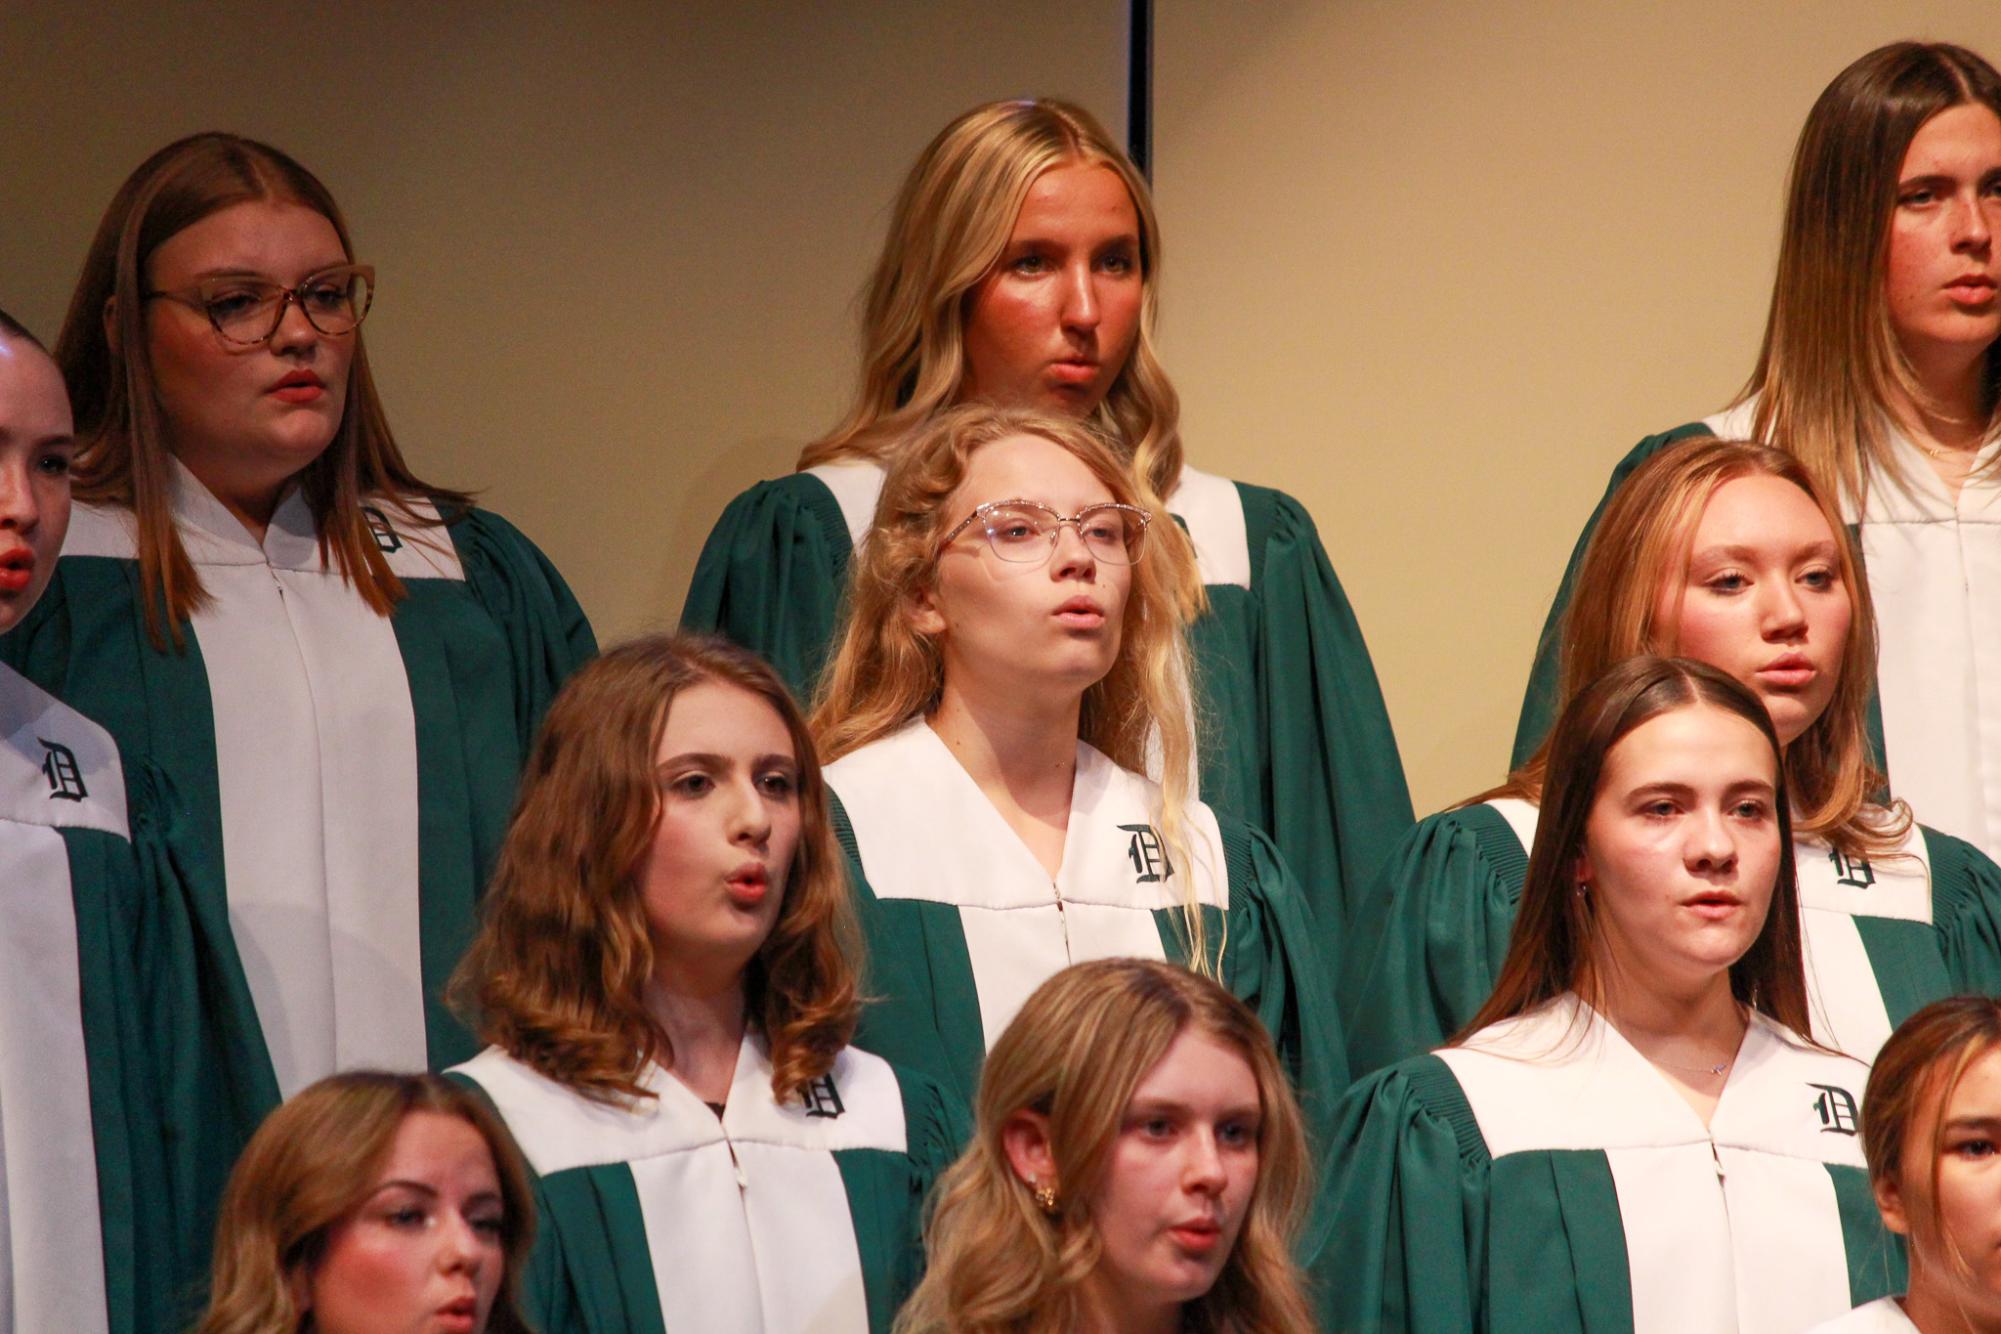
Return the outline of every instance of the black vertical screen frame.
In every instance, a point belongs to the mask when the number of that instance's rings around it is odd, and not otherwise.
[[[1129,155],[1142,174],[1151,183],[1152,153],[1153,0],[1129,0],[1129,45],[1127,145]]]

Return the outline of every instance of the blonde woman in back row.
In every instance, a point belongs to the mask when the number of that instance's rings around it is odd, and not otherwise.
[[[797,473],[757,485],[730,503],[705,544],[686,603],[684,625],[720,631],[767,656],[802,696],[810,693],[835,640],[847,571],[869,530],[886,473],[911,438],[944,409],[970,403],[1028,409],[1090,423],[1133,470],[1138,501],[1161,518],[1150,537],[1170,595],[1188,616],[1202,727],[1196,787],[1207,803],[1266,832],[1301,876],[1315,913],[1335,929],[1412,815],[1394,738],[1362,634],[1306,510],[1284,493],[1203,473],[1185,461],[1175,391],[1153,348],[1161,266],[1161,233],[1145,178],[1089,114],[1064,102],[1040,99],[987,103],[958,116],[924,149],[901,188],[865,300],[859,394],[839,426],[803,452]]]

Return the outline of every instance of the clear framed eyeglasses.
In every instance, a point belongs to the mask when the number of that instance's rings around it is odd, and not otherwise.
[[[1020,499],[1007,499],[983,503],[942,539],[941,551],[970,527],[979,525],[996,557],[1012,563],[1031,564],[1045,562],[1056,548],[1063,526],[1072,526],[1094,558],[1111,564],[1130,565],[1138,559],[1152,514],[1137,506],[1115,503],[1093,504],[1066,518],[1041,503]]]
[[[144,292],[145,300],[168,299],[205,313],[218,334],[233,345],[252,346],[268,342],[281,326],[287,304],[295,301],[310,324],[323,335],[338,336],[353,332],[365,317],[372,301],[374,270],[368,265],[342,265],[309,276],[290,289],[274,282],[248,277],[222,277],[207,279],[186,288]]]

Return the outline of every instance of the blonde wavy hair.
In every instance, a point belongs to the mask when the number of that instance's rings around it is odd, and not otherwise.
[[[966,382],[965,310],[973,290],[998,264],[1031,185],[1050,169],[1078,165],[1104,166],[1123,181],[1139,220],[1142,309],[1134,349],[1090,419],[1132,465],[1144,507],[1160,513],[1178,483],[1183,464],[1178,397],[1156,353],[1153,331],[1158,299],[1162,236],[1146,179],[1102,126],[1081,107],[1054,99],[993,101],[971,109],[948,124],[921,153],[897,195],[886,240],[866,290],[862,323],[862,367],[857,399],[837,428],[802,451],[799,469],[855,458],[885,461],[922,423],[961,400]],[[1191,617],[1205,605],[1191,545],[1177,528],[1156,535],[1176,557],[1177,596]]]
[[[944,683],[944,662],[936,640],[916,630],[909,613],[913,594],[932,586],[941,538],[961,514],[950,506],[978,449],[1024,434],[1049,441],[1080,459],[1118,503],[1141,504],[1130,473],[1105,440],[1085,423],[1040,413],[972,404],[944,411],[923,427],[898,454],[885,479],[870,535],[853,557],[843,630],[820,686],[810,725],[828,764],[936,710]],[[1184,853],[1188,779],[1194,746],[1184,626],[1165,571],[1169,559],[1153,537],[1176,525],[1157,511],[1132,572],[1117,656],[1107,674],[1083,693],[1078,735],[1122,767],[1144,774],[1157,736],[1163,839]],[[1185,878],[1183,911],[1194,967],[1207,967],[1206,932],[1190,876]]]
[[[306,1321],[296,1299],[296,1283],[318,1266],[334,1228],[353,1215],[371,1195],[403,1121],[413,1113],[426,1112],[462,1119],[481,1135],[491,1154],[502,1197],[503,1278],[486,1327],[489,1334],[529,1334],[518,1304],[519,1277],[529,1254],[535,1230],[534,1208],[521,1156],[493,1111],[474,1093],[437,1075],[355,1071],[324,1078],[289,1099],[265,1119],[237,1161],[221,1202],[214,1248],[210,1304],[196,1334],[294,1334]]]
[[[93,239],[54,351],[72,395],[81,450],[76,463],[75,499],[127,508],[135,515],[141,597],[149,635],[156,647],[182,644],[181,623],[210,599],[179,538],[172,511],[172,460],[152,365],[146,318],[147,265],[163,243],[208,216],[245,202],[267,200],[299,205],[322,215],[333,228],[347,261],[357,252],[332,192],[301,164],[267,143],[209,131],[181,139],[152,154],[120,186]],[[411,497],[425,497],[448,509],[467,507],[469,496],[424,482],[409,469],[394,439],[370,371],[362,331],[343,335],[353,343],[344,416],[327,448],[297,475],[325,553],[371,609],[386,616],[406,592],[371,533],[363,502],[376,500],[408,514]]]
[[[1903,472],[1883,420],[1899,398],[1922,406],[1928,399],[1894,332],[1885,296],[1890,238],[1902,165],[1914,136],[1931,117],[1960,105],[1981,105],[2001,116],[2001,73],[1976,53],[1956,45],[1907,41],[1886,45],[1857,59],[1830,82],[1810,111],[1795,148],[1773,292],[1759,358],[1737,403],[1756,397],[1753,435],[1785,443],[1828,489],[1862,499],[1872,472],[1898,478]],[[2001,359],[1989,351],[1984,378],[1989,413],[2001,404]]]
[[[841,854],[832,832],[825,785],[801,711],[771,668],[755,655],[715,636],[685,634],[642,638],[613,648],[577,671],[553,701],[521,778],[521,791],[484,904],[481,928],[451,983],[451,996],[482,1038],[552,1080],[605,1103],[654,1096],[639,1082],[649,1063],[668,1064],[672,1052],[643,1000],[655,961],[639,874],[660,819],[656,755],[671,707],[681,690],[709,681],[743,689],[767,702],[787,726],[798,768],[801,831],[777,921],[745,977],[747,1009],[771,1048],[773,1095],[783,1101],[826,1072],[852,1036],[859,1012],[858,970],[862,947]]]
[[[1608,502],[1587,547],[1561,627],[1558,711],[1614,664],[1637,654],[1675,655],[1678,627],[1658,620],[1661,590],[1686,570],[1701,518],[1720,487],[1743,476],[1768,476],[1789,482],[1805,493],[1828,524],[1852,609],[1835,691],[1821,715],[1785,749],[1783,760],[1795,831],[1822,839],[1848,856],[1882,856],[1896,851],[1910,828],[1911,813],[1902,801],[1886,809],[1873,801],[1886,782],[1871,760],[1866,714],[1874,688],[1877,645],[1873,601],[1850,535],[1828,489],[1817,482],[1803,460],[1784,450],[1750,442],[1694,438],[1661,450],[1635,470]],[[1541,800],[1553,733],[1492,795]]]
[[[1308,1201],[1309,1158],[1302,1116],[1270,1038],[1249,1008],[1214,982],[1158,961],[1106,959],[1068,967],[1039,986],[1001,1036],[986,1059],[977,1100],[975,1138],[939,1181],[926,1230],[928,1272],[896,1320],[896,1334],[1055,1334],[1075,1328],[1083,1284],[1098,1265],[1103,1245],[1091,1209],[1104,1186],[1119,1129],[1135,1090],[1180,1035],[1191,1030],[1234,1048],[1249,1064],[1261,1097],[1257,1177],[1235,1247],[1212,1289],[1185,1309],[1183,1329],[1221,1334],[1294,1334],[1314,1328],[1302,1274],[1292,1254]],[[1009,1119],[1025,1109],[1045,1115],[1062,1200],[1054,1216],[1045,1214],[1008,1159],[1001,1135]]]

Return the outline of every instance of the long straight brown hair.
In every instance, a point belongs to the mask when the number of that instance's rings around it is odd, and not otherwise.
[[[655,959],[638,872],[651,846],[660,813],[655,752],[676,696],[691,686],[711,681],[743,689],[768,703],[786,725],[798,768],[801,832],[777,921],[744,977],[747,1011],[770,1045],[774,1097],[785,1098],[826,1073],[853,1033],[859,1011],[857,971],[863,950],[841,855],[833,834],[824,781],[803,715],[771,667],[747,651],[715,636],[645,637],[611,649],[576,671],[553,702],[523,772],[517,804],[484,905],[482,926],[453,979],[450,993],[484,1039],[553,1080],[601,1102],[652,1096],[641,1082],[647,1062],[671,1060],[671,1050],[643,1000]]]
[[[1858,499],[1866,496],[1870,475],[1902,476],[1886,430],[1885,414],[1900,399],[1923,405],[1928,399],[1896,339],[1885,298],[1889,238],[1903,160],[1918,129],[1939,112],[1965,104],[1982,104],[2001,116],[2001,73],[1971,50],[1944,43],[1899,42],[1873,50],[1847,67],[1826,87],[1810,112],[1795,148],[1774,288],[1759,358],[1737,403],[1755,397],[1754,434],[1795,452],[1829,490]],[[2001,363],[1989,350],[1985,369],[1988,411],[2001,395]]]
[[[77,462],[75,499],[124,507],[135,513],[141,588],[148,631],[155,645],[182,644],[180,624],[209,598],[181,542],[172,516],[172,468],[149,349],[144,297],[149,259],[165,241],[202,219],[237,204],[265,199],[296,204],[320,213],[331,224],[349,261],[356,257],[349,229],[329,190],[303,166],[274,147],[230,134],[209,131],[178,140],[148,157],[121,185],[96,230],[54,351],[72,397],[81,449]],[[372,536],[361,505],[371,499],[410,514],[409,499],[420,496],[454,509],[469,504],[467,494],[426,484],[408,468],[390,432],[357,328],[343,417],[328,447],[298,475],[318,532],[320,547],[373,610],[386,616],[405,591]]]
[[[1777,737],[1764,704],[1733,678],[1704,662],[1640,655],[1614,665],[1569,702],[1553,730],[1541,813],[1509,946],[1492,995],[1450,1045],[1458,1045],[1485,1027],[1528,1011],[1564,993],[1573,991],[1595,1008],[1602,999],[1602,983],[1591,964],[1591,947],[1598,929],[1589,899],[1576,893],[1576,868],[1607,754],[1622,739],[1647,721],[1679,709],[1706,706],[1739,716],[1758,728],[1770,745],[1774,761],[1780,858],[1767,916],[1749,950],[1728,970],[1733,996],[1802,1036],[1811,1032],[1800,937],[1800,916],[1785,780]]]

